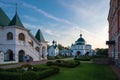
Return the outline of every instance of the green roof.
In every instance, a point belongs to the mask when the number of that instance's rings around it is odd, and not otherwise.
[[[44,42],[45,42],[45,40],[43,36],[41,31],[39,30],[41,29],[39,29],[36,34],[35,37],[37,40],[41,42],[41,41]]]
[[[9,26],[15,25],[21,27],[23,27],[24,29],[24,27],[17,13],[16,11],[16,13],[12,20],[10,21]]]
[[[80,37],[76,42],[77,45],[84,45],[85,43],[85,41],[83,37],[82,39],[82,34],[80,34]]]
[[[8,26],[9,22],[10,22],[10,19],[8,17],[0,7],[0,26]]]

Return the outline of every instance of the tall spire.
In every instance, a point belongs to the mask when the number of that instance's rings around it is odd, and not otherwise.
[[[10,19],[9,18],[1,8],[0,6],[0,26],[8,26],[9,22],[10,22]]]
[[[10,20],[9,26],[16,25],[16,26],[24,28],[24,27],[18,15],[17,10],[17,2],[16,5],[16,11],[15,15],[11,21]]]
[[[18,4],[16,2],[16,13],[18,13]]]
[[[45,42],[45,40],[43,36],[41,31],[40,30],[39,28],[35,36],[36,39],[41,42]]]

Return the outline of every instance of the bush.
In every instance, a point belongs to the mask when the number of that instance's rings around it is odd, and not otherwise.
[[[22,75],[22,80],[37,80],[38,76],[36,72],[34,71],[26,71],[28,72],[24,72]]]
[[[61,63],[63,61],[61,60],[56,60],[55,62]]]
[[[0,67],[0,72],[3,71],[5,71],[5,69],[1,68]]]
[[[0,80],[40,80],[51,75],[55,74],[59,72],[59,68],[57,67],[52,67],[54,66],[47,68],[49,67],[42,67],[34,66],[30,69],[32,70],[20,72],[20,70],[23,70],[20,68],[27,67],[25,66],[27,65],[23,66],[19,68],[14,68],[6,69],[2,71],[0,71]]]
[[[85,61],[89,61],[93,58],[89,56],[80,56],[76,58],[73,59],[76,60]]]
[[[48,65],[46,66],[50,66],[54,64],[53,63],[52,61],[48,61],[46,64]]]
[[[84,58],[78,59],[80,58],[75,58],[74,60],[86,61],[90,61],[92,59],[88,58]]]
[[[80,61],[67,61],[59,60],[54,61],[56,62],[51,62],[53,63],[49,65],[54,65],[63,67],[67,67],[71,68],[75,67],[80,64]],[[48,64],[48,63],[47,62],[47,64]]]
[[[51,69],[50,69],[40,72],[38,72],[38,80],[40,80],[47,77],[53,75],[51,74],[55,74],[59,72],[59,68],[55,67]]]
[[[33,66],[29,64],[23,64],[21,67],[24,71],[26,67],[27,72],[28,71],[32,70]]]
[[[0,72],[0,79],[3,80],[21,80],[21,74],[20,73],[12,72]]]

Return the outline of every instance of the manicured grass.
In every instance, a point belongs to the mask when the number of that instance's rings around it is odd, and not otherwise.
[[[74,68],[64,68],[60,67],[60,73],[59,73],[55,75],[44,79],[45,80],[117,80],[117,76],[116,76],[108,65],[104,65],[94,64],[81,63],[78,67]]]

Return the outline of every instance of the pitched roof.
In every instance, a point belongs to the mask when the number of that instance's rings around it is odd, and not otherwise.
[[[14,25],[21,27],[23,27],[24,29],[24,27],[17,13],[16,11],[16,13],[12,20],[10,21],[9,26]]]
[[[46,42],[43,36],[41,31],[40,30],[39,28],[35,36],[36,39],[41,42]]]
[[[3,10],[0,8],[0,26],[7,26],[9,24],[10,20]]]

